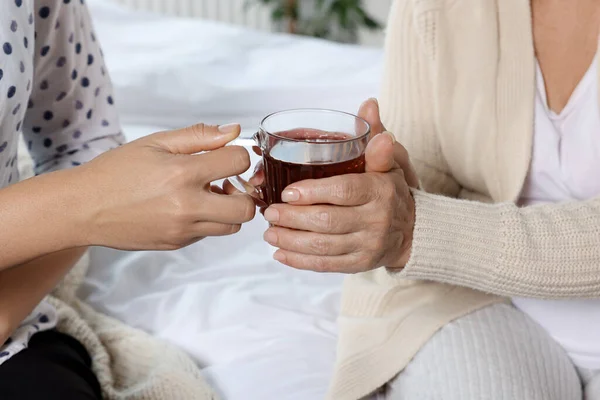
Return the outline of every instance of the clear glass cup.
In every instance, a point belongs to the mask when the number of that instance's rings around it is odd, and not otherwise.
[[[261,206],[268,206],[275,203],[281,203],[281,193],[289,184],[308,179],[318,179],[353,173],[361,173],[365,171],[365,152],[370,135],[371,129],[367,121],[357,116],[339,111],[320,109],[298,109],[278,112],[271,114],[262,120],[259,131],[252,138],[261,151],[265,178],[262,186],[254,187],[241,177],[234,177],[231,181],[238,189],[255,197]]]

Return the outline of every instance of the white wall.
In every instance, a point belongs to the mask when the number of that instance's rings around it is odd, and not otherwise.
[[[364,0],[366,7],[371,14],[376,17],[376,19],[385,25],[387,22],[388,17],[390,8],[394,0]],[[366,31],[361,34],[361,43],[363,44],[375,46],[382,46],[384,39],[384,32],[373,33]]]
[[[257,4],[250,7],[246,6],[248,0],[113,0],[132,8],[173,15],[194,18],[199,18],[220,21],[233,24],[242,25],[261,30],[271,30],[272,26],[270,18],[270,10],[266,7]]]

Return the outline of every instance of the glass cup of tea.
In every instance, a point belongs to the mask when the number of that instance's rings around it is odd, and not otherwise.
[[[260,206],[264,207],[277,203],[282,203],[281,194],[288,185],[304,180],[326,178],[346,174],[365,172],[365,151],[369,140],[371,128],[368,122],[357,116],[339,111],[320,109],[297,109],[277,112],[268,116],[261,121],[260,129],[253,138],[262,153],[265,180],[262,185],[256,188],[240,177],[234,177],[231,181],[237,189],[252,195]]]

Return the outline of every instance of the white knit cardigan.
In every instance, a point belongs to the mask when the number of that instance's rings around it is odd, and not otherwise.
[[[600,198],[587,201],[519,208],[515,205],[523,186],[531,161],[535,91],[535,61],[529,0],[396,0],[390,15],[386,48],[386,65],[380,101],[384,123],[408,149],[422,184],[423,191],[415,191],[416,217],[413,246],[409,263],[401,272],[382,269],[346,278],[343,293],[337,361],[329,398],[337,400],[357,400],[369,394],[400,373],[429,338],[449,321],[507,297],[562,298],[600,297]]]

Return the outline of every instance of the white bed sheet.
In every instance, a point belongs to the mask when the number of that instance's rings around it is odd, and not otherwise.
[[[334,359],[336,331],[335,319],[339,301],[341,277],[319,275],[288,269],[270,260],[270,248],[260,240],[266,224],[258,219],[244,227],[241,233],[231,238],[208,239],[186,249],[169,253],[126,253],[96,248],[92,252],[92,269],[86,281],[83,296],[95,307],[132,325],[146,330],[183,348],[199,362],[209,380],[213,382],[225,399],[235,400],[294,399],[302,400],[324,398]]]
[[[81,293],[82,297],[98,309],[182,347],[199,362],[205,374],[226,400],[308,400],[324,398],[331,375],[336,347],[336,317],[339,306],[342,277],[338,275],[322,275],[289,269],[272,260],[272,250],[261,238],[268,225],[259,216],[234,237],[210,238],[180,251],[130,253],[98,248],[92,250],[92,264]],[[325,107],[355,112],[361,101],[377,92],[381,66],[381,50],[331,44],[316,40],[265,34],[208,22],[176,19],[126,11],[106,0],[88,0],[115,85],[116,95],[127,138],[132,140],[152,132],[202,121],[207,123],[240,122],[246,128],[245,137],[255,130],[262,117],[272,111],[296,107]]]

